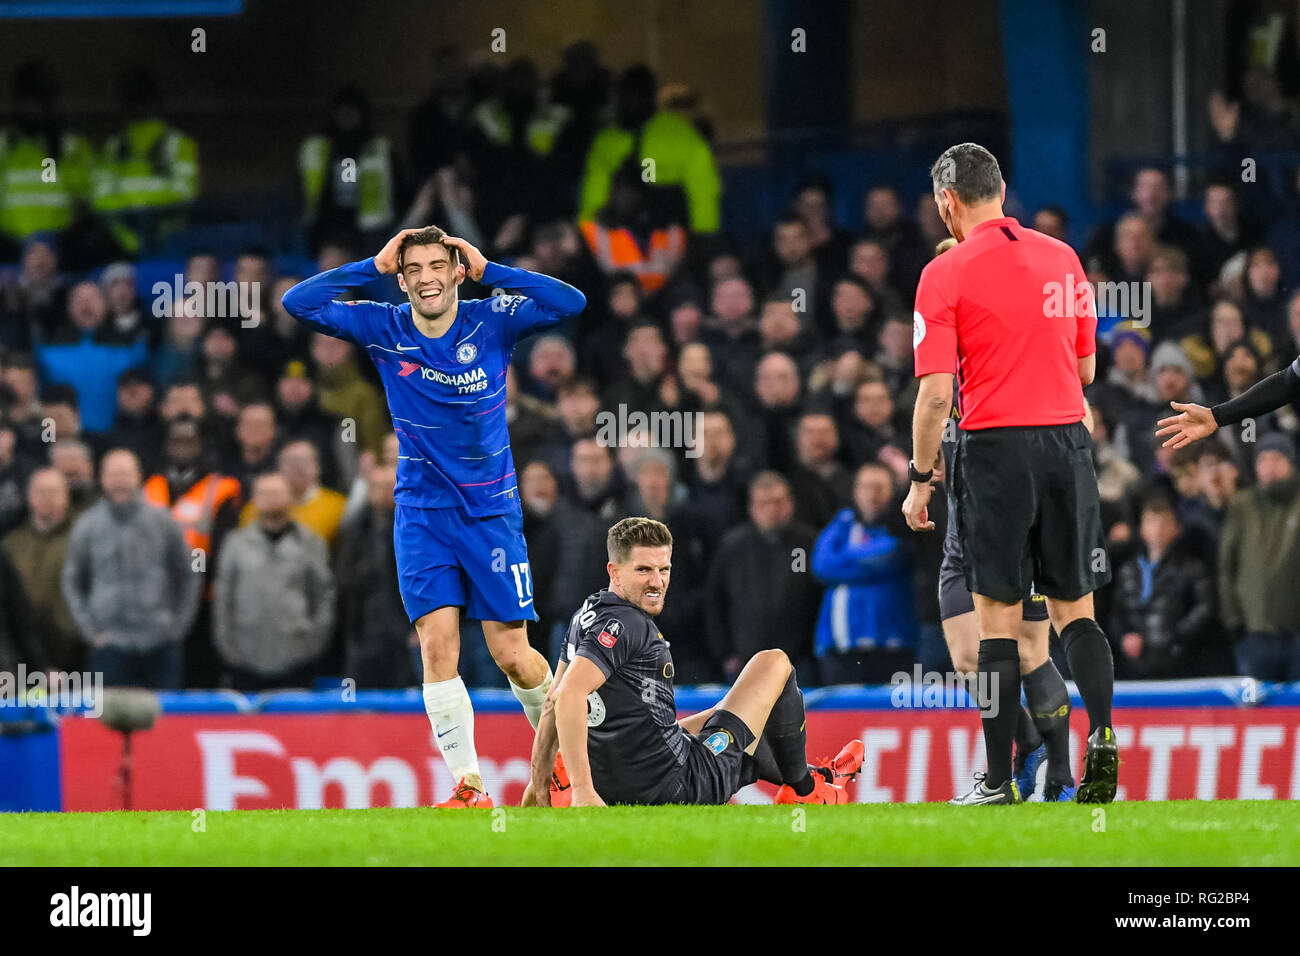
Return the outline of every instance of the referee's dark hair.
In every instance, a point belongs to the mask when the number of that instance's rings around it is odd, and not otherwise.
[[[930,172],[934,194],[938,195],[945,188],[953,191],[964,204],[971,205],[1000,198],[1003,179],[999,165],[992,153],[978,144],[969,142],[951,146],[942,153],[931,167]]]

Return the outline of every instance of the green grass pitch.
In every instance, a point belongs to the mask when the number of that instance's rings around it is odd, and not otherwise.
[[[955,808],[940,804],[874,804],[807,808],[801,815],[788,807],[754,806],[633,808],[566,810],[505,808],[494,811],[441,811],[427,808],[305,811],[159,812],[0,814],[0,864],[49,866],[256,865],[834,865],[1300,865],[1300,801],[1179,801],[1162,803],[1118,803],[1103,807],[1033,804],[1016,807]]]

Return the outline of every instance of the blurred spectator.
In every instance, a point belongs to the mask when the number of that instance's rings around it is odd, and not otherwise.
[[[1146,277],[1151,289],[1150,312],[1147,318],[1154,335],[1160,338],[1181,338],[1194,333],[1204,326],[1205,318],[1204,309],[1198,291],[1191,281],[1189,258],[1182,250],[1172,246],[1157,246]]]
[[[39,646],[31,625],[32,612],[21,578],[6,552],[0,549],[0,674],[13,675],[21,664],[33,671],[42,669],[46,666],[44,648]],[[19,686],[19,693],[25,693],[27,688]],[[5,706],[13,706],[13,702],[7,701]]]
[[[888,259],[888,285],[910,303],[921,271],[931,256],[932,243],[923,239],[916,224],[904,217],[897,192],[892,186],[880,185],[867,190],[864,201],[865,238],[878,244]]]
[[[916,623],[913,612],[912,547],[904,531],[897,526],[892,474],[887,467],[870,461],[859,468],[853,482],[852,507],[840,511],[818,537],[812,556],[812,571],[827,586],[816,631],[815,648],[823,684],[887,683],[893,673],[908,670],[915,659]]]
[[[228,684],[239,691],[258,691],[276,687],[311,687],[330,642],[334,623],[334,582],[324,541],[291,517],[292,497],[288,481],[280,473],[258,476],[252,493],[256,522],[229,535],[218,561],[214,600],[213,641],[228,669]]]
[[[1229,259],[1253,245],[1258,240],[1258,230],[1241,217],[1234,187],[1230,182],[1218,181],[1207,185],[1203,198],[1203,209],[1206,221],[1200,232],[1197,253],[1197,280],[1204,284],[1212,281]]]
[[[1141,503],[1138,552],[1118,568],[1113,593],[1110,632],[1119,643],[1120,675],[1142,679],[1196,676],[1203,644],[1213,635],[1215,620],[1215,583],[1211,568],[1201,556],[1205,547],[1197,532],[1184,531],[1168,494],[1150,492]]]
[[[58,271],[58,257],[55,239],[45,232],[29,235],[23,242],[18,275],[0,280],[0,346],[21,351],[29,350],[33,342],[50,334],[64,318],[66,289]]]
[[[453,165],[466,149],[470,126],[470,114],[475,104],[470,85],[470,71],[462,50],[455,44],[445,42],[432,50],[429,59],[431,81],[428,92],[411,113],[407,142],[411,167],[417,181],[425,182],[436,170]]]
[[[99,283],[107,305],[107,319],[105,324],[110,335],[117,341],[132,342],[145,331],[145,319],[136,287],[136,268],[127,262],[118,262],[108,266],[100,276]]]
[[[838,458],[840,447],[838,430],[833,416],[826,412],[808,411],[799,417],[796,427],[796,462],[787,476],[795,501],[795,520],[815,528],[825,527],[850,499],[854,479]]]
[[[768,281],[763,291],[766,301],[784,299],[797,309],[806,328],[816,327],[821,313],[821,303],[826,294],[825,285],[830,278],[819,264],[808,227],[797,214],[787,213],[777,220],[773,228],[770,253],[761,260],[756,269]]]
[[[62,592],[83,639],[89,646],[87,667],[102,674],[106,686],[136,686],[159,690],[180,689],[183,678],[183,638],[191,626],[197,607],[201,578],[192,568],[191,557],[181,529],[166,511],[147,505],[142,494],[139,463],[130,451],[116,450],[107,453],[100,468],[104,498],[76,520],[72,529],[62,573]]]
[[[802,673],[816,673],[812,658],[812,640],[822,589],[807,566],[816,533],[812,528],[794,521],[794,503],[787,480],[774,472],[762,472],[751,481],[749,495],[749,521],[731,530],[722,538],[708,574],[706,620],[712,656],[721,663],[725,679],[732,680],[745,662],[760,649],[783,649]]]
[[[647,414],[664,408],[668,404],[663,397],[663,383],[667,371],[668,351],[659,325],[648,321],[637,324],[629,330],[622,352],[627,373],[606,390],[603,407],[616,413],[622,405],[628,413],[639,411]]]
[[[329,101],[326,130],[303,141],[299,151],[298,166],[310,247],[316,251],[328,240],[336,239],[378,248],[396,217],[395,198],[396,189],[394,164],[388,139],[374,133],[370,99],[359,88],[347,87],[336,91]]]
[[[264,473],[275,470],[278,450],[276,416],[272,406],[264,402],[251,402],[240,409],[236,429],[237,452],[232,467],[225,469],[239,481],[242,498],[251,502],[253,479]]]
[[[61,588],[61,579],[71,527],[67,481],[55,468],[43,468],[32,474],[27,487],[28,520],[24,525],[10,532],[0,542],[0,547],[8,556],[18,573],[31,608],[31,639],[37,656],[30,662],[65,672],[81,672],[84,668],[84,648]]]
[[[122,79],[122,114],[127,121],[122,131],[107,140],[93,178],[93,202],[95,210],[108,222],[115,242],[126,255],[133,257],[172,233],[184,220],[180,217],[185,207],[197,198],[199,190],[199,153],[196,141],[160,117],[157,84],[146,69],[134,69]]]
[[[367,508],[342,526],[335,569],[338,583],[338,622],[344,645],[344,673],[362,688],[402,688],[419,682],[419,673],[414,667],[411,649],[419,644],[399,593],[395,554],[392,546],[396,473],[394,465],[376,464],[367,471]]]
[[[573,443],[571,450],[570,473],[574,494],[573,498],[578,507],[594,517],[606,529],[620,517],[622,492],[621,482],[608,447],[594,438],[581,438]]]
[[[11,123],[0,128],[0,259],[10,259],[20,243],[36,233],[64,234],[77,220],[84,220],[90,194],[90,176],[96,162],[95,150],[85,137],[66,128],[56,109],[56,88],[47,70],[41,63],[29,62],[13,71]]]
[[[384,435],[393,430],[386,404],[376,387],[363,378],[350,343],[316,332],[311,339],[311,356],[318,369],[318,405],[324,411],[346,422],[350,419],[355,429],[355,441],[359,449],[379,453]]]
[[[197,378],[202,358],[204,320],[200,315],[188,313],[179,303],[170,316],[166,318],[162,340],[154,351],[150,361],[150,367],[153,378],[160,386],[165,387],[173,383]]]
[[[50,452],[50,464],[64,477],[68,488],[70,517],[74,520],[90,509],[99,499],[98,489],[95,483],[95,472],[94,459],[86,443],[66,438],[54,444]]]
[[[321,539],[332,549],[337,538],[348,498],[338,492],[321,486],[319,458],[315,448],[308,440],[294,440],[284,446],[278,454],[278,471],[284,477],[291,494],[290,517]],[[246,527],[258,519],[256,500],[251,500],[240,515],[240,527]]]
[[[1233,455],[1225,448],[1221,439],[1215,438],[1203,443],[1196,460],[1197,477],[1196,482],[1196,495],[1184,505],[1181,516],[1185,524],[1199,527],[1214,541],[1219,540],[1228,506],[1236,495],[1239,476],[1239,470]]]
[[[1032,227],[1036,230],[1064,242],[1069,243],[1069,217],[1067,211],[1055,204],[1048,204],[1040,207],[1035,213],[1032,220]],[[940,236],[939,241],[944,237]]]
[[[157,507],[167,509],[183,531],[192,556],[201,556],[202,564],[196,570],[205,581],[194,626],[186,636],[186,686],[214,686],[219,676],[215,654],[209,639],[211,590],[207,570],[215,567],[225,536],[237,526],[241,497],[239,482],[216,471],[215,456],[205,449],[199,420],[183,416],[169,420],[166,431],[163,470],[146,480],[143,491],[146,501]]]
[[[852,464],[859,467],[877,456],[884,447],[892,444],[910,448],[910,436],[901,432],[896,423],[896,409],[887,385],[879,379],[868,379],[856,387],[847,421],[841,423],[840,428],[847,459]]]
[[[616,172],[630,160],[639,168],[643,157],[653,158],[658,212],[655,218],[660,222],[685,221],[692,233],[712,234],[720,230],[721,182],[710,146],[689,118],[675,110],[656,110],[656,80],[651,70],[643,65],[628,68],[618,80],[614,121],[595,136],[587,156],[578,214],[580,220],[592,220],[609,201]]]
[[[834,200],[834,184],[828,176],[816,175],[804,178],[796,188],[793,205],[794,212],[804,224],[820,274],[826,276],[838,274],[847,267],[848,248],[851,242],[850,232],[836,225],[833,218]]]
[[[1108,271],[1118,277],[1133,278],[1135,271],[1135,259],[1140,257],[1142,248],[1149,254],[1151,245],[1156,242],[1177,247],[1190,257],[1199,251],[1199,238],[1194,228],[1170,212],[1171,194],[1169,175],[1165,169],[1145,165],[1135,172],[1130,189],[1131,210],[1114,223],[1098,228],[1087,245],[1085,257],[1100,256],[1108,260]],[[1121,235],[1130,229],[1128,236]],[[1139,223],[1146,227],[1139,230]]]
[[[1248,325],[1262,331],[1275,341],[1285,340],[1289,333],[1285,307],[1285,296],[1281,284],[1281,271],[1276,255],[1269,248],[1261,246],[1254,249],[1249,254],[1245,280],[1243,308],[1244,316]]]
[[[1222,622],[1228,635],[1237,637],[1235,651],[1239,673],[1265,681],[1300,681],[1300,634],[1295,623],[1300,620],[1300,593],[1294,585],[1300,570],[1300,545],[1294,532],[1300,525],[1300,483],[1295,476],[1295,450],[1291,439],[1274,433],[1259,440],[1255,453],[1255,475],[1259,486],[1239,493],[1228,506],[1219,549],[1219,592]]]
[[[753,388],[752,372],[760,354],[755,319],[756,304],[751,284],[740,275],[718,279],[714,284],[710,300],[711,315],[706,325],[703,340],[710,348],[713,366],[717,371],[719,381],[742,393]]]
[[[693,473],[685,480],[690,493],[688,507],[693,513],[693,521],[701,530],[706,549],[702,559],[705,566],[711,565],[717,544],[725,533],[743,521],[747,513],[749,466],[736,455],[737,443],[733,419],[724,409],[714,408],[703,411],[698,421],[699,457],[690,460],[694,463]]]
[[[300,360],[292,360],[285,366],[276,385],[276,417],[280,427],[285,433],[310,442],[315,449],[321,465],[321,483],[332,489],[344,489],[356,466],[356,444],[344,440],[343,431],[337,418],[322,411],[316,401],[314,382],[308,376],[306,364]]]
[[[29,353],[12,354],[0,361],[0,384],[11,390],[9,408],[0,414],[7,418],[15,428],[20,452],[31,457],[44,456],[45,448],[42,436],[44,416],[39,396],[38,379],[34,362]]]
[[[684,225],[679,218],[657,217],[652,204],[654,186],[643,181],[640,165],[625,165],[615,171],[609,186],[608,201],[589,217],[581,217],[579,225],[590,252],[598,268],[607,276],[626,271],[634,274],[647,295],[658,293],[670,282],[686,255],[687,235]]]
[[[106,440],[108,445],[130,449],[148,470],[155,466],[162,443],[162,429],[156,410],[155,391],[150,377],[142,368],[126,370],[117,380],[117,410],[112,429]]]
[[[31,464],[20,457],[17,451],[17,433],[11,424],[0,417],[0,536],[15,528],[24,520],[26,507],[25,502],[28,477],[32,469]]]
[[[145,341],[123,342],[106,327],[107,305],[98,285],[83,281],[72,288],[68,300],[69,325],[65,333],[52,336],[36,346],[35,354],[42,381],[71,385],[77,391],[82,426],[90,433],[105,433],[111,429],[116,412],[117,379],[123,372],[144,364],[147,358],[147,347]]]

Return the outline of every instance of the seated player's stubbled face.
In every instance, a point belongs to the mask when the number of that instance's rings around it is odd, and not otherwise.
[[[612,589],[617,594],[651,616],[656,616],[662,612],[670,579],[672,548],[666,545],[661,547],[637,546],[632,548],[626,561],[619,563],[610,562],[608,566]]]
[[[413,310],[419,317],[432,321],[440,319],[457,301],[457,288],[464,278],[466,272],[453,255],[453,251],[441,243],[425,245],[408,246],[402,254],[402,264],[399,280],[400,288],[407,294]]]

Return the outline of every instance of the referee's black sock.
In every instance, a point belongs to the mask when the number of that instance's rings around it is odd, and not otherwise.
[[[1047,747],[1049,780],[1057,780],[1062,772],[1070,776],[1069,743],[1069,716],[1071,708],[1068,692],[1064,681],[1050,656],[1041,666],[1021,677],[1028,709],[1035,726]]]
[[[1111,726],[1111,714],[1114,680],[1113,658],[1108,640],[1096,621],[1090,618],[1079,618],[1067,625],[1061,633],[1061,638],[1074,680],[1085,705],[1089,719],[1089,736],[1099,728]]]
[[[792,670],[780,695],[771,710],[762,735],[771,747],[772,755],[780,772],[782,782],[790,785],[796,794],[804,796],[812,792],[814,785],[807,761],[806,720],[803,696],[797,684],[796,677]]]
[[[1016,639],[982,639],[979,644],[978,663],[981,680],[979,701],[988,763],[988,771],[985,783],[989,789],[996,789],[1012,777],[1012,746],[1020,710],[1019,648]]]

